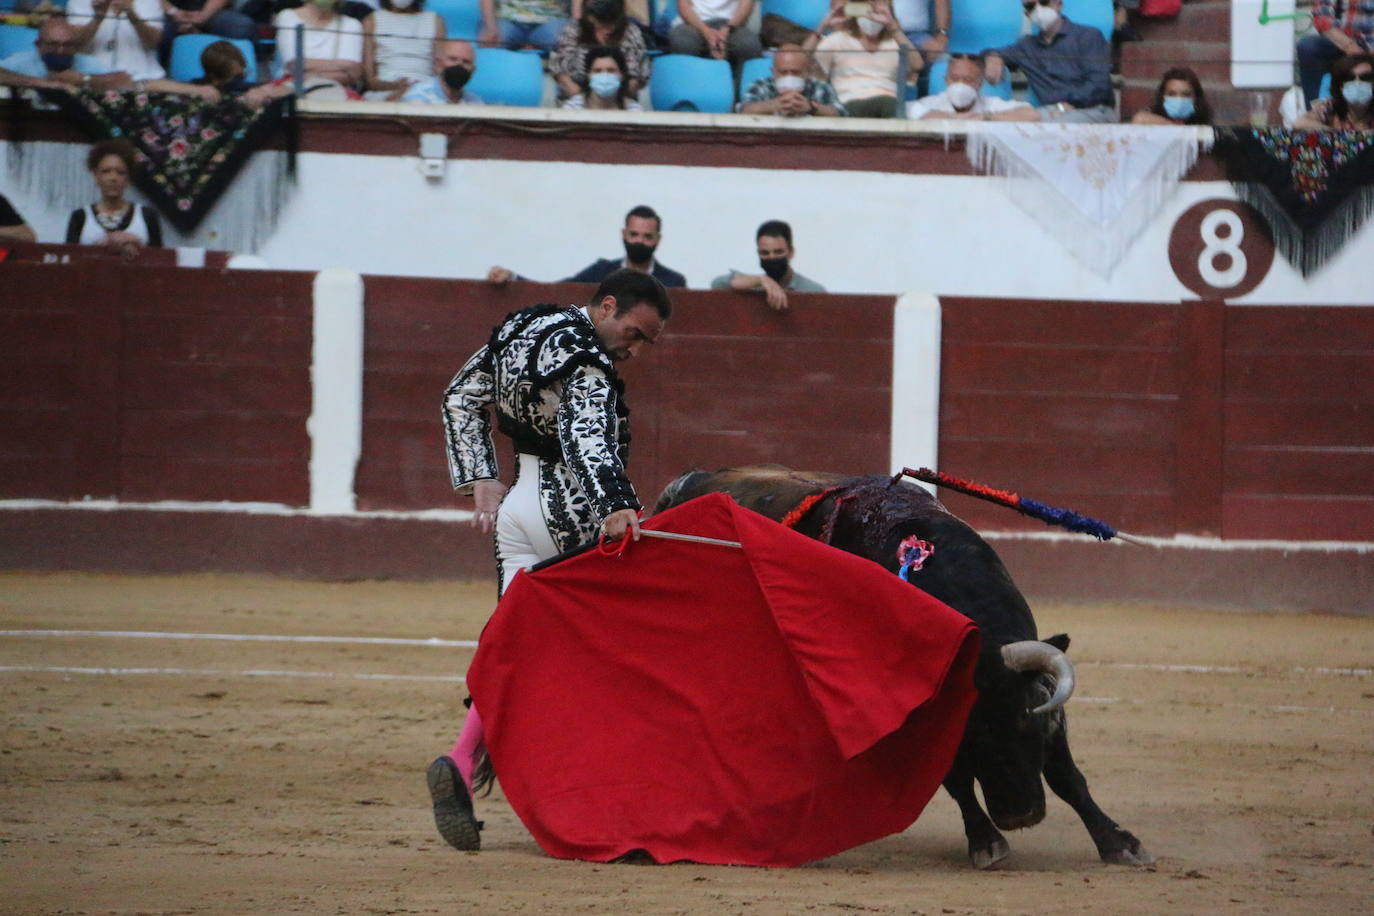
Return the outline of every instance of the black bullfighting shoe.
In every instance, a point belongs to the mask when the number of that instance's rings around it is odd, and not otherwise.
[[[475,818],[473,805],[468,791],[453,761],[448,755],[437,757],[427,768],[426,778],[433,805],[433,812],[437,829],[441,837],[454,848],[467,851],[480,849],[480,834],[483,824]]]

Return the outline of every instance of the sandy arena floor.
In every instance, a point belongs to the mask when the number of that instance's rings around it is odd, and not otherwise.
[[[487,823],[482,853],[456,853],[434,836],[422,774],[427,761],[448,746],[461,712],[461,676],[472,650],[419,645],[0,634],[0,912],[21,914],[472,913],[1352,913],[1374,909],[1374,619],[1206,613],[1136,606],[1037,608],[1043,633],[1069,631],[1081,682],[1070,708],[1072,745],[1100,804],[1160,858],[1151,871],[1103,866],[1072,811],[1053,798],[1044,824],[1009,836],[1013,856],[995,873],[969,869],[955,805],[942,792],[909,831],[801,869],[611,866],[551,860],[538,849],[498,793],[478,806]],[[314,583],[251,578],[0,574],[0,628],[242,634],[475,639],[491,605],[490,584]],[[158,673],[54,671],[79,668],[159,669]]]

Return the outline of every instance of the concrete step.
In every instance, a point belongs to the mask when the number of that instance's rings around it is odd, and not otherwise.
[[[1213,109],[1214,125],[1219,126],[1241,126],[1250,124],[1250,115],[1253,97],[1258,94],[1263,97],[1269,126],[1282,126],[1277,107],[1284,90],[1254,90],[1233,88],[1227,83],[1204,84],[1204,92]],[[1120,103],[1123,121],[1128,121],[1136,111],[1149,107],[1153,100],[1156,85],[1156,81],[1130,80],[1121,90]]]
[[[1231,4],[1228,0],[1197,0],[1183,5],[1179,15],[1168,19],[1156,19],[1138,18],[1136,27],[1148,43],[1183,40],[1216,41],[1229,39]]]
[[[1230,75],[1230,53],[1229,40],[1163,42],[1147,41],[1126,43],[1122,48],[1121,74],[1128,79],[1139,78],[1158,78],[1165,70],[1178,66],[1187,66],[1194,70],[1203,82],[1228,82]]]

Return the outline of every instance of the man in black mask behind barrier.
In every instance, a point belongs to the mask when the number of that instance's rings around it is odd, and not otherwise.
[[[755,234],[761,274],[754,274],[733,270],[714,279],[711,284],[712,289],[756,290],[763,292],[768,306],[780,312],[789,308],[786,290],[801,292],[826,292],[824,287],[794,271],[790,265],[795,253],[792,243],[792,232],[789,224],[780,220],[769,220],[761,225]]]
[[[464,89],[476,68],[475,52],[471,43],[465,40],[449,39],[434,42],[433,71],[435,75],[431,80],[414,84],[405,93],[400,101],[436,104],[484,104],[483,99]]]
[[[627,268],[651,275],[665,287],[672,288],[687,287],[685,277],[656,261],[655,252],[661,238],[661,218],[650,206],[640,205],[629,210],[621,233],[626,257],[601,259],[560,282],[576,282],[599,283],[618,269]],[[487,280],[498,285],[515,280],[529,280],[506,268],[495,265],[488,273]]]

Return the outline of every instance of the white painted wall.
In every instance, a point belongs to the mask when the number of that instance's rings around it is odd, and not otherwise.
[[[300,187],[281,215],[277,231],[259,251],[273,268],[313,270],[340,266],[363,273],[480,278],[496,263],[536,279],[557,281],[598,258],[622,254],[619,232],[625,211],[638,203],[652,204],[665,218],[661,260],[700,288],[726,269],[754,267],[753,231],[765,218],[786,218],[796,232],[797,269],[835,291],[897,294],[917,289],[947,295],[1163,301],[1191,298],[1169,268],[1166,252],[1169,230],[1186,207],[1206,198],[1235,198],[1226,182],[1183,182],[1108,280],[1083,268],[1006,199],[995,180],[977,177],[728,168],[593,165],[580,163],[449,160],[446,177],[436,182],[419,175],[417,158],[306,153],[299,158]],[[1306,281],[1279,257],[1262,286],[1240,302],[1371,305],[1367,266],[1374,249],[1373,219],[1319,274]],[[40,202],[8,189],[4,190],[46,242],[61,240],[66,213],[49,213]]]

